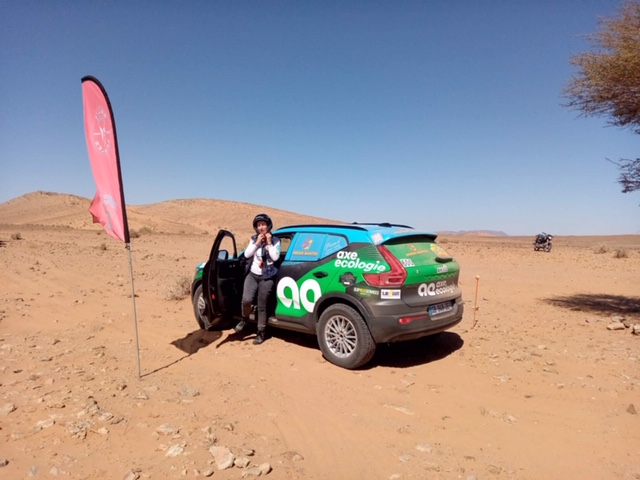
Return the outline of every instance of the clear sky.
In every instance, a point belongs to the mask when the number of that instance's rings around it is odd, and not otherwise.
[[[569,58],[590,48],[584,35],[596,32],[599,18],[617,15],[622,2],[610,0],[239,1],[16,1],[0,1],[0,203],[39,189],[93,198],[95,188],[84,138],[81,77],[96,76],[106,88],[114,111],[127,205],[140,205],[181,198],[213,198],[245,202],[342,221],[403,223],[431,231],[497,229],[512,235],[532,235],[541,231],[561,235],[640,234],[640,192],[622,194],[616,166],[606,161],[640,157],[640,137],[627,130],[607,126],[605,118],[584,118],[562,106],[561,91],[575,72]]]

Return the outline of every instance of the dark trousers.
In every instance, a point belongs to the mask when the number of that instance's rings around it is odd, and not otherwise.
[[[257,314],[258,330],[265,331],[267,320],[267,305],[269,297],[273,289],[274,283],[273,278],[264,279],[260,276],[250,272],[245,279],[244,284],[242,302],[242,314],[244,318],[248,318],[251,310],[251,306],[257,294]]]

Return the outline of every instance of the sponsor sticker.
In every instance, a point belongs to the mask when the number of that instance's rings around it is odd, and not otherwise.
[[[360,259],[357,252],[341,251],[337,253],[337,258],[334,263],[334,266],[338,268],[353,269],[362,270],[366,272],[382,272],[386,270],[386,265],[381,265],[379,260],[375,262],[369,261],[365,261]]]
[[[411,244],[409,246],[409,252],[407,252],[407,256],[412,256],[427,253],[430,251],[428,249],[424,249],[418,250],[418,249],[415,245]]]
[[[418,288],[418,294],[422,297],[441,295],[455,292],[455,285],[451,284],[451,285],[445,280],[437,282],[425,283],[421,284]]]
[[[414,261],[409,258],[402,258],[404,259],[400,259],[401,264],[405,267],[415,267]]]
[[[378,296],[379,294],[378,290],[371,289],[367,288],[357,287],[353,287],[353,292],[363,296]]]
[[[381,298],[390,299],[400,299],[401,297],[401,290],[397,289],[382,289],[380,292]]]
[[[430,249],[439,257],[449,257],[448,253],[438,244],[434,243],[430,244]]]

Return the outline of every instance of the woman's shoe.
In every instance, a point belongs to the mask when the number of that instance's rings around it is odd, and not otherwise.
[[[243,319],[235,326],[234,330],[236,333],[240,333],[244,328],[246,325],[246,321],[247,320]]]
[[[254,345],[258,345],[264,342],[265,340],[265,332],[260,330],[257,333],[256,337],[254,338],[253,343]]]

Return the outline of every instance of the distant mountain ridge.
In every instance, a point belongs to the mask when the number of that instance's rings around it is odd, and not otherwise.
[[[437,232],[441,235],[462,236],[471,236],[469,235],[478,236],[504,237],[510,236],[508,234],[502,231],[484,230],[478,230],[468,231],[464,230],[462,231],[441,231]]]
[[[147,205],[127,205],[127,216],[130,230],[147,229],[157,232],[167,233],[212,234],[222,228],[242,232],[251,233],[251,220],[257,213],[268,212],[273,219],[276,227],[286,225],[306,223],[346,223],[247,203],[212,199],[199,199],[175,199]],[[80,229],[102,229],[99,225],[93,223],[92,218],[88,210],[91,200],[77,195],[42,191],[35,191],[0,204],[0,224],[11,225],[30,225]],[[509,235],[500,231],[478,230],[476,231],[439,231],[438,235],[504,237]]]

